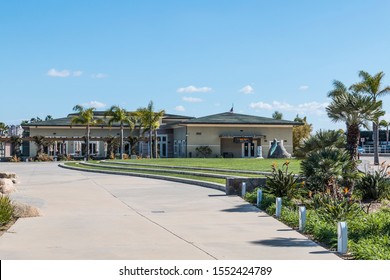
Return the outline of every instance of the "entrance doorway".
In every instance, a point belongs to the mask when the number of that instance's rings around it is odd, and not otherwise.
[[[255,144],[251,142],[244,142],[242,146],[242,154],[244,158],[253,157],[255,157]]]

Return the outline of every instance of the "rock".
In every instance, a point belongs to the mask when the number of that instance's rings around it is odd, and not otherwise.
[[[11,179],[12,179],[16,178],[16,174],[11,172],[0,172],[0,178]]]
[[[14,207],[14,216],[18,218],[36,217],[40,215],[39,212],[39,211],[36,207],[24,204],[19,202],[13,201],[12,203]]]
[[[7,179],[1,178],[0,181],[0,193],[7,194],[11,193],[12,192],[16,191],[16,187],[15,189],[14,184],[12,180],[13,179]]]

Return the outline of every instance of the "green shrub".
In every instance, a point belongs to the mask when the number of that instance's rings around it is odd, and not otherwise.
[[[383,235],[381,236],[373,236],[365,238],[360,239],[356,242],[352,240],[348,244],[351,251],[355,259],[372,260],[390,260],[390,239],[389,235]]]
[[[8,196],[0,196],[0,226],[6,224],[12,220],[14,208]]]
[[[383,162],[379,169],[372,173],[368,172],[362,177],[356,187],[361,193],[363,199],[379,200],[384,199],[390,199],[390,179],[388,173],[389,166],[385,166]]]
[[[347,197],[336,197],[327,193],[323,194],[316,194],[313,198],[314,207],[317,211],[318,217],[330,224],[336,224],[341,221],[349,221],[355,217],[363,213],[360,205],[355,202]]]
[[[244,199],[248,202],[252,204],[258,203],[257,202],[257,192],[259,188],[255,188],[252,192],[249,192],[245,193],[245,195]]]
[[[269,176],[267,176],[265,191],[277,197],[284,197],[290,199],[295,197],[299,197],[302,193],[302,189],[303,185],[300,181],[300,178],[291,172],[289,174],[288,169],[289,161],[286,161],[283,165],[281,169],[277,167],[275,163],[272,166],[272,174]]]
[[[209,157],[212,153],[212,151],[210,147],[208,146],[200,146],[196,148],[197,157],[198,156],[205,158]]]
[[[299,216],[298,209],[291,208],[287,207],[282,207],[281,218],[282,222],[293,228],[297,228],[299,225]]]

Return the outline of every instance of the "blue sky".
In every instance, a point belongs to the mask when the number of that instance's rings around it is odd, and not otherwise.
[[[66,116],[76,104],[95,107],[101,111],[115,104],[135,111],[153,99],[156,109],[164,109],[169,113],[198,117],[228,111],[234,103],[234,112],[269,117],[276,110],[282,112],[285,119],[291,120],[297,115],[306,116],[315,129],[344,128],[344,124],[332,124],[324,110],[329,101],[326,96],[336,78],[348,85],[359,81],[358,70],[364,70],[370,73],[385,72],[384,85],[390,85],[390,27],[388,19],[390,1],[373,0],[369,1],[298,1],[228,0],[164,1],[150,0],[76,1],[22,0],[18,1],[0,1],[0,92],[1,100],[0,121],[17,125],[21,120],[50,115],[56,118]],[[390,96],[383,98],[385,110],[390,112]]]

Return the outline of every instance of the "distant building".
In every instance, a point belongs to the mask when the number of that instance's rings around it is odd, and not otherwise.
[[[292,154],[292,128],[302,123],[241,114],[227,112],[198,118],[168,114],[164,115],[160,121],[160,127],[157,131],[158,151],[159,157],[164,158],[189,157],[197,157],[197,147],[206,146],[211,147],[212,157],[225,157],[248,158],[261,156],[265,157],[268,153],[271,141],[276,138],[283,141],[284,146],[288,152]],[[86,150],[85,141],[86,130],[84,125],[76,125],[71,123],[72,118],[77,114],[69,114],[67,117],[34,123],[23,124],[24,134],[32,137],[38,135],[53,139],[54,144],[45,151],[51,155],[63,154],[83,157]],[[89,145],[90,154],[100,157],[106,157],[108,152],[108,146],[107,142],[110,137],[120,137],[120,125],[118,123],[111,126],[101,124],[91,127],[91,139]],[[137,143],[136,154],[144,157],[148,155],[148,134],[142,135],[142,128],[136,126],[132,133],[126,126],[125,131],[125,153],[130,153],[130,142],[126,140],[129,136],[140,137],[140,141]],[[31,141],[24,151],[28,151],[29,156],[36,156],[37,148],[35,143]],[[104,112],[97,110],[94,114],[96,118],[104,119]]]

